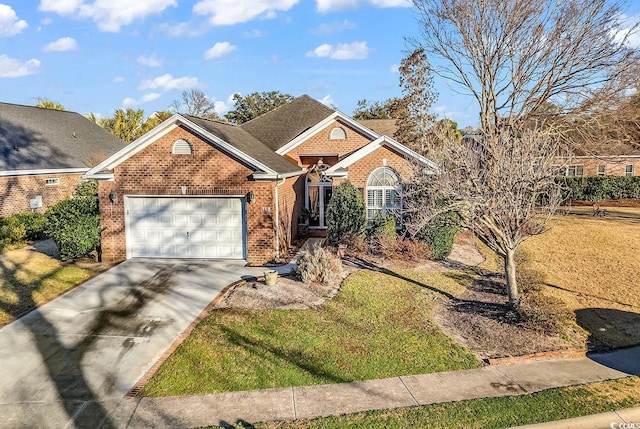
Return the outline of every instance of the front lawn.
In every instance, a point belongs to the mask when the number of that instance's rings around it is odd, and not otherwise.
[[[248,426],[238,425],[237,428],[248,427],[263,429],[308,429],[321,428],[325,429],[340,428],[411,428],[426,427],[434,429],[466,428],[491,429],[507,428],[511,426],[539,423],[622,409],[637,406],[640,402],[640,376],[634,378],[603,382],[574,387],[552,389],[528,395],[496,398],[489,398],[417,407],[367,412],[308,420],[301,420],[289,422],[273,422],[256,424]]]
[[[69,289],[96,275],[109,267],[104,264],[92,264],[62,263],[58,260],[28,248],[0,252],[0,327],[12,321],[17,317],[49,301]]]
[[[169,358],[144,388],[141,394],[149,396],[181,395],[342,382],[435,372],[475,368],[482,365],[474,355],[443,334],[439,328],[429,320],[429,313],[441,293],[459,295],[465,288],[460,284],[470,281],[469,277],[462,273],[458,276],[408,271],[386,274],[370,271],[358,271],[346,280],[339,295],[316,310],[216,310],[200,324]]]

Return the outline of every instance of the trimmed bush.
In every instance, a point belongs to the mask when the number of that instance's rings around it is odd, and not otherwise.
[[[15,216],[11,216],[11,217],[0,219],[0,247],[4,248],[7,247],[11,247],[23,244],[26,238],[26,230],[24,224]]]
[[[45,239],[47,236],[45,232],[47,225],[47,220],[44,214],[36,212],[27,212],[14,215],[18,220],[18,221],[24,225],[25,229],[25,239],[31,241]]]
[[[46,214],[47,222],[46,232],[56,243],[59,249],[62,260],[69,260],[89,255],[99,247],[101,231],[97,198],[97,183],[93,181],[81,182],[74,195],[59,202],[48,210]]]
[[[334,189],[332,196],[325,215],[325,220],[327,227],[327,237],[330,244],[336,246],[347,234],[360,235],[364,235],[367,226],[366,209],[361,192],[348,181],[345,181]]]
[[[610,199],[636,199],[640,198],[640,176],[605,176],[583,177],[559,177],[557,181],[564,181],[566,184],[566,189],[563,196],[565,199],[595,201]]]
[[[374,236],[379,237],[385,236],[386,237],[395,239],[396,235],[396,221],[394,216],[390,214],[384,214],[381,212],[377,212],[373,218],[370,223],[370,234]]]
[[[316,245],[309,251],[303,253],[298,263],[297,272],[299,278],[306,284],[316,281],[326,284],[332,284],[340,279],[342,275],[342,265],[339,258],[326,248]]]
[[[418,239],[425,242],[431,250],[431,258],[435,260],[442,260],[449,256],[452,250],[455,237],[461,229],[459,225],[459,216],[454,212],[448,212],[437,216],[416,235]]]

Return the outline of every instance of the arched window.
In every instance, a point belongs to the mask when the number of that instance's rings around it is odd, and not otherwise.
[[[388,212],[398,211],[401,207],[401,202],[399,194],[400,184],[400,180],[398,174],[392,169],[388,167],[380,167],[373,171],[369,176],[366,187],[367,209],[367,215],[369,219],[373,218],[377,212],[387,213]]]
[[[182,155],[190,155],[192,154],[192,150],[191,146],[186,140],[182,139],[179,139],[174,142],[172,152],[173,154]]]
[[[330,134],[330,139],[334,140],[335,139],[346,139],[346,131],[341,127],[334,127]]]

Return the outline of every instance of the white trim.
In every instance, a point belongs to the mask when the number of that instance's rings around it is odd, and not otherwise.
[[[72,174],[81,174],[89,171],[91,169],[84,167],[86,168],[74,168],[52,169],[23,170],[18,170],[0,171],[0,177],[20,176],[29,175],[49,175]]]
[[[380,135],[365,126],[339,111],[336,111],[286,144],[277,150],[276,153],[280,155],[284,155],[310,138],[318,133],[338,119],[372,139],[376,139],[380,137]]]
[[[325,173],[330,176],[343,175],[346,173],[337,170],[345,169],[354,163],[384,146],[388,146],[394,149],[408,157],[415,159],[424,165],[436,171],[437,171],[437,166],[431,161],[408,148],[389,137],[385,135],[383,135],[350,155],[331,167]]]
[[[277,174],[277,172],[259,161],[251,157],[246,154],[180,114],[175,114],[170,118],[108,158],[87,172],[86,177],[95,179],[99,172],[105,170],[111,170],[131,157],[157,141],[157,139],[177,128],[179,123],[186,127],[195,133],[218,146],[223,150],[244,161],[259,170],[273,174]]]

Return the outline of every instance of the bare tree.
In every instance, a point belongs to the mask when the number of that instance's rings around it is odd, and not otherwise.
[[[518,307],[519,297],[514,256],[517,247],[528,237],[544,232],[559,203],[560,185],[555,182],[557,156],[567,154],[561,144],[571,132],[579,133],[585,122],[580,120],[622,96],[629,87],[630,77],[638,62],[637,52],[627,46],[626,40],[635,31],[635,27],[623,31],[622,0],[412,0],[419,12],[422,29],[422,46],[433,63],[435,73],[475,99],[479,107],[480,131],[478,139],[467,139],[458,145],[453,141],[432,149],[428,155],[440,166],[437,174],[418,174],[408,205],[415,221],[414,231],[441,211],[456,210],[467,227],[472,228],[480,239],[504,259],[509,301],[512,307]]]
[[[544,112],[540,107],[551,101],[563,115],[578,115],[602,105],[621,95],[621,89],[627,89],[635,77],[633,72],[638,62],[638,53],[626,45],[627,38],[634,34],[636,27],[625,29],[623,9],[626,2],[622,0],[412,0],[419,12],[422,29],[422,46],[427,54],[442,60],[434,69],[437,74],[450,82],[462,92],[473,96],[478,103],[481,129],[492,132],[504,123],[513,125],[524,118]]]
[[[174,113],[186,113],[189,115],[206,118],[219,119],[219,117],[215,110],[215,103],[210,100],[203,92],[197,89],[193,89],[181,92],[181,98],[172,101],[169,108]]]

